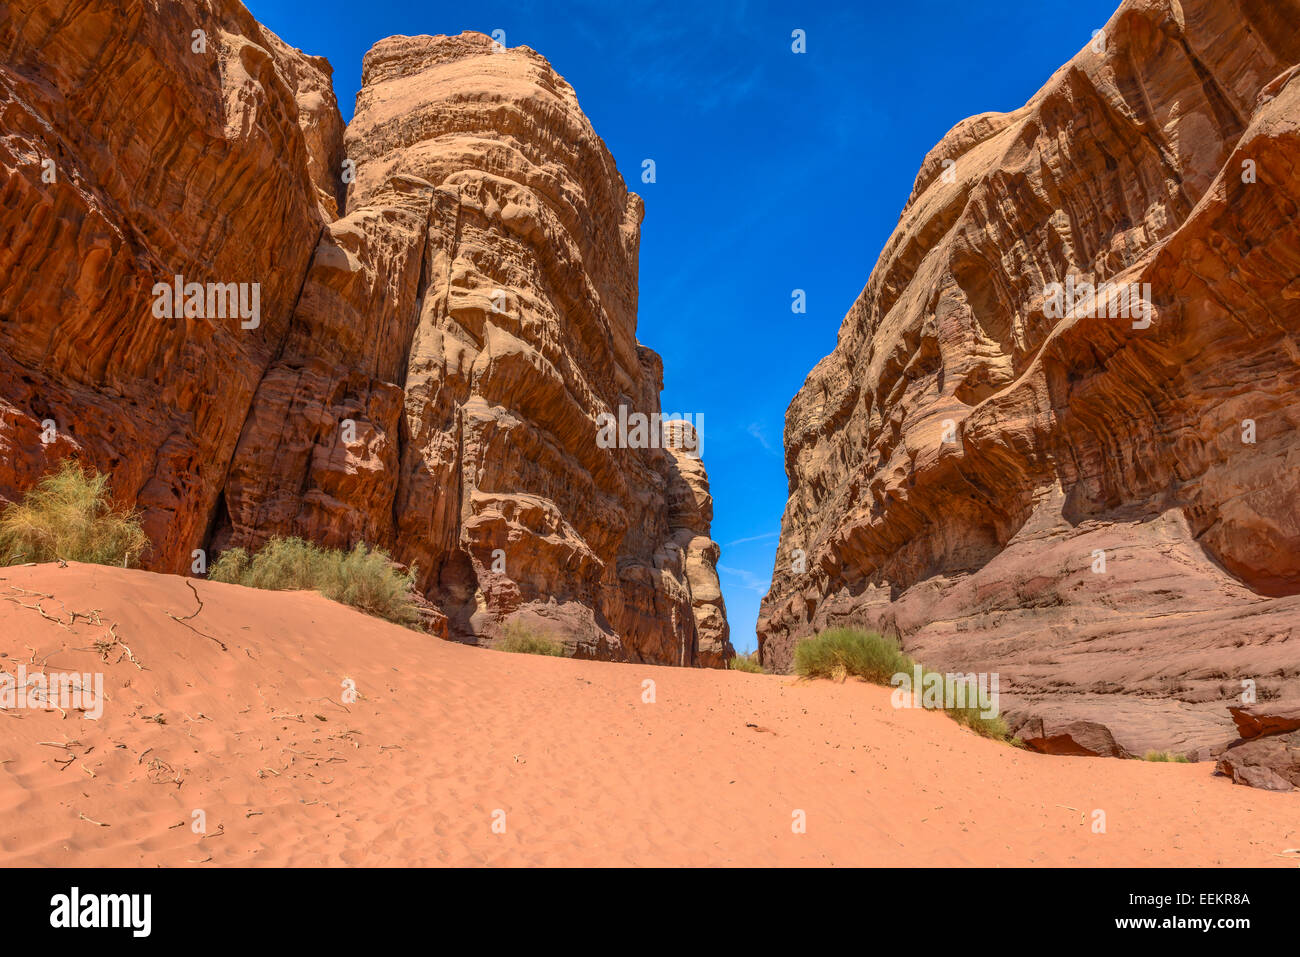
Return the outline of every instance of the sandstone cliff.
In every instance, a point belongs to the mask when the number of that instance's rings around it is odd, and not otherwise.
[[[662,448],[599,448],[596,419],[619,408],[658,413],[662,363],[636,339],[640,198],[629,192],[566,82],[527,47],[497,51],[486,36],[388,38],[367,54],[355,118],[344,132],[325,61],[288,48],[232,0],[25,1],[0,8],[0,165],[4,166],[0,291],[0,498],[14,499],[56,460],[73,454],[111,474],[116,495],[140,508],[154,546],[148,568],[186,572],[195,549],[256,548],[273,535],[298,535],[338,548],[362,540],[417,568],[420,589],[439,610],[439,631],[462,640],[492,639],[510,617],[521,617],[586,657],[718,666],[730,655],[706,508],[684,509],[684,486],[708,500],[703,465]],[[257,317],[195,310],[160,317],[155,283],[259,284]]]
[[[999,672],[1012,723],[1089,721],[1110,727],[1122,750],[1214,748],[1233,734],[1228,712],[1250,679],[1262,701],[1300,689],[1300,401],[1300,167],[1300,3],[1290,0],[1127,0],[1105,28],[1021,110],[964,120],[926,157],[909,200],[865,288],[843,322],[835,350],[812,371],[787,412],[785,438],[789,493],[772,585],[758,622],[764,664],[785,671],[797,639],[831,623],[857,622],[900,635],[907,650],[936,669]],[[1151,305],[1150,321],[1094,317],[1086,306],[1059,318],[1050,286],[1069,282],[1133,284]]]

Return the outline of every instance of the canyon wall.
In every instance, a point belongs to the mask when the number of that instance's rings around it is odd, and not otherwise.
[[[194,549],[257,548],[273,536],[297,535],[334,548],[365,541],[415,569],[435,632],[465,641],[493,640],[512,618],[561,640],[573,656],[719,667],[731,654],[709,529],[708,483],[698,456],[672,448],[602,448],[596,437],[602,413],[659,412],[662,361],[636,339],[638,234],[643,212],[565,81],[531,49],[499,49],[485,36],[387,38],[367,53],[354,121],[344,130],[325,61],[289,48],[231,0],[27,1],[0,7],[0,163],[4,166],[0,301],[0,498],[13,501],[57,460],[71,455],[110,474],[117,498],[140,509],[154,547],[145,567],[176,573],[190,570]],[[160,308],[155,283],[259,284],[257,317],[193,307]]]
[[[202,547],[254,392],[289,330],[289,319],[324,222],[330,217],[327,158],[308,152],[343,135],[326,64],[285,47],[236,3],[23,0],[0,5],[0,417],[0,497],[11,501],[63,456],[75,455],[111,475],[117,495],[140,508],[154,548],[151,567],[174,572],[190,568],[192,549]],[[198,282],[259,282],[261,323],[256,329],[196,317],[171,319],[155,315],[153,286],[179,275]]]
[[[1300,32],[1297,0],[1127,0],[1102,31],[1017,112],[985,114],[960,122],[924,160],[914,190],[863,291],[843,321],[834,351],[815,367],[786,412],[785,440],[789,495],[771,589],[759,614],[760,649],[766,666],[789,671],[796,640],[832,624],[857,623],[896,635],[912,655],[935,669],[998,673],[1012,728],[1090,722],[1110,728],[1121,750],[1214,748],[1234,733],[1227,709],[1251,686],[1263,703],[1300,692],[1300,340]],[[1057,296],[1054,284],[1135,284],[1150,312],[1125,319]]]

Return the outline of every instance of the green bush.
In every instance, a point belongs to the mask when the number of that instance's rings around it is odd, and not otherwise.
[[[794,671],[804,678],[829,678],[842,681],[850,675],[876,684],[890,686],[894,675],[901,673],[913,675],[916,662],[903,652],[896,641],[876,633],[854,628],[840,627],[827,630],[814,637],[802,640],[796,646],[794,654]],[[1005,742],[1009,732],[1001,716],[985,717],[977,704],[962,707],[945,708],[945,713],[959,723],[984,736]],[[973,688],[964,701],[976,701]],[[922,668],[922,676],[934,673]]]
[[[223,551],[208,571],[211,580],[270,590],[313,590],[332,600],[348,605],[366,613],[409,627],[415,627],[419,619],[417,606],[413,600],[415,568],[404,574],[394,567],[388,555],[380,549],[371,550],[363,543],[356,544],[350,551],[322,548],[298,538],[275,538],[251,557],[242,547]]]
[[[521,621],[516,619],[507,623],[504,630],[504,636],[493,645],[493,649],[507,652],[564,657],[564,647],[562,643],[535,631]]]
[[[128,567],[137,563],[150,544],[135,512],[114,508],[110,498],[107,477],[95,471],[85,471],[71,459],[65,459],[57,470],[43,478],[25,494],[21,502],[8,504],[0,517],[0,562],[6,565],[61,560]]]
[[[848,676],[855,676],[876,684],[888,685],[892,676],[900,672],[912,672],[914,662],[902,652],[897,643],[876,633],[852,628],[832,628],[812,638],[802,640],[796,646],[794,656],[794,671],[803,678],[823,677],[841,681]]]
[[[1152,750],[1145,753],[1144,760],[1153,762],[1170,763],[1191,763],[1185,755],[1177,754],[1167,751],[1158,751]]]
[[[1006,742],[1010,734],[1005,722],[1000,715],[985,716],[978,705],[968,705],[964,707],[945,708],[945,713],[958,723],[967,727],[983,736]],[[968,702],[977,700],[977,689],[969,688],[964,700]]]
[[[754,651],[748,654],[737,655],[730,659],[728,666],[729,670],[735,670],[745,672],[762,674],[767,673],[759,661],[758,652]]]

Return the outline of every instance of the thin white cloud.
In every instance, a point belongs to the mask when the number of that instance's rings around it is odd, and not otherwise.
[[[767,593],[770,583],[764,579],[760,579],[748,570],[734,568],[722,565],[718,565],[716,570],[738,580],[739,587],[752,591],[761,596]]]
[[[741,544],[768,540],[778,538],[780,534],[779,530],[754,536],[746,537],[725,543],[724,547],[729,547]]]
[[[757,422],[753,422],[748,425],[746,432],[756,440],[768,454],[779,457],[779,453],[768,439],[765,431],[761,423]]]

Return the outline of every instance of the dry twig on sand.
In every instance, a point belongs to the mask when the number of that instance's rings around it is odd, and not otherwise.
[[[192,583],[186,579],[186,583],[194,595],[198,604],[197,610],[189,615],[181,617],[168,612],[165,613],[175,621],[185,626],[195,633],[217,643],[223,651],[229,651],[228,646],[222,641],[214,636],[206,634],[189,624],[189,620],[195,618],[203,609],[203,603]]]
[[[130,648],[122,640],[116,633],[116,622],[110,626],[108,634],[95,642],[93,647],[105,663],[116,664],[125,658],[137,667],[141,671],[145,670]],[[115,647],[119,647],[124,650],[115,661],[109,663],[108,652]]]

